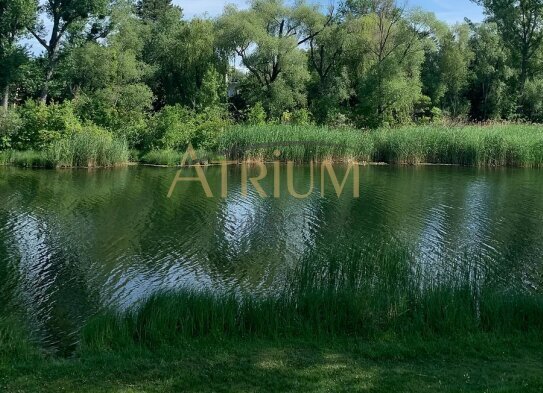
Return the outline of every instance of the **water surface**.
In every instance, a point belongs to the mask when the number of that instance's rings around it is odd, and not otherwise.
[[[271,292],[287,269],[312,252],[332,252],[363,247],[370,251],[379,244],[400,243],[412,251],[418,263],[436,271],[449,264],[476,260],[503,282],[538,291],[543,280],[543,173],[537,170],[442,167],[361,167],[360,198],[353,198],[352,183],[348,183],[342,197],[338,198],[329,184],[325,196],[321,196],[319,173],[315,174],[313,194],[304,199],[293,198],[286,190],[286,169],[281,167],[281,197],[273,198],[274,179],[272,166],[262,186],[271,197],[263,198],[250,185],[246,197],[242,192],[240,167],[228,168],[229,193],[227,198],[220,198],[221,169],[215,166],[204,171],[216,197],[207,199],[199,183],[182,183],[177,186],[171,199],[166,196],[177,171],[171,169],[133,167],[113,170],[36,171],[5,168],[0,171],[0,298],[7,307],[21,309],[37,337],[44,345],[53,347],[71,344],[79,327],[88,317],[103,307],[125,309],[156,292],[187,287],[258,293]],[[310,189],[310,171],[307,166],[294,169],[294,184],[297,192],[303,194]],[[186,176],[194,176],[193,170],[186,169]],[[337,168],[338,176],[343,176],[344,168]]]

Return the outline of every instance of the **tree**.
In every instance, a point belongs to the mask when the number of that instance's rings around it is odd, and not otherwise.
[[[44,13],[52,21],[51,32],[47,36],[43,22],[35,26],[30,24],[28,27],[31,33],[45,50],[46,61],[44,81],[41,96],[41,101],[47,101],[49,90],[49,85],[53,77],[58,64],[61,47],[63,40],[70,31],[81,31],[91,15],[105,12],[109,0],[46,0],[44,5],[40,7],[40,11]]]
[[[219,106],[225,102],[226,94],[226,88],[221,76],[213,66],[211,66],[205,73],[199,90],[196,95],[196,105],[197,109],[202,110]]]
[[[147,22],[157,22],[167,13],[174,8],[176,8],[180,11],[178,7],[174,7],[171,0],[138,0],[136,4],[137,16],[143,20]]]
[[[466,97],[466,93],[469,81],[469,65],[472,58],[472,53],[469,46],[469,27],[464,24],[455,26],[443,37],[441,44],[439,66],[442,81],[444,88],[444,92],[442,100],[442,107],[454,118],[468,114],[469,106],[469,102]]]
[[[324,16],[316,8],[299,1],[291,7],[285,5],[282,0],[253,0],[248,10],[239,10],[232,6],[228,7],[218,22],[218,34],[221,47],[229,54],[240,58],[243,66],[247,69],[250,76],[247,90],[250,94],[252,103],[262,102],[270,115],[277,116],[283,111],[305,104],[305,84],[309,78],[305,54],[299,49],[323,31],[332,20],[332,15]]]
[[[27,59],[27,55],[23,48],[17,45],[17,42],[24,34],[28,25],[34,23],[38,7],[37,0],[0,0],[0,61],[2,64],[2,72],[0,75],[0,87],[2,87],[3,95],[2,105],[7,111],[9,102],[11,84],[17,76],[21,65],[25,63]]]
[[[496,23],[484,23],[479,26],[471,25],[473,33],[470,39],[470,46],[473,56],[470,66],[470,84],[469,97],[471,104],[471,118],[479,120],[496,119],[503,117],[507,118],[513,108],[510,90],[508,85],[509,79],[513,76],[509,63],[509,50],[504,46],[501,38],[498,33]]]
[[[311,80],[309,88],[309,98],[311,110],[318,123],[325,123],[330,116],[338,113],[341,104],[349,100],[349,79],[345,67],[345,58],[348,42],[351,36],[350,21],[343,20],[339,15],[335,15],[330,23],[317,35],[311,38],[308,42],[309,47],[308,52],[309,67],[311,74]],[[333,15],[333,9],[329,9],[329,15]]]
[[[472,0],[476,3],[483,6],[489,17],[489,21],[496,23],[505,43],[511,52],[515,66],[519,70],[518,81],[518,91],[521,96],[523,93],[525,84],[528,79],[534,76],[537,71],[536,60],[537,53],[541,48],[543,41],[543,0]]]
[[[354,26],[356,37],[353,41],[354,49],[350,56],[352,78],[356,81],[357,101],[358,111],[362,118],[359,122],[363,125],[374,127],[387,123],[391,124],[406,121],[411,116],[414,104],[421,97],[420,69],[424,55],[422,39],[426,36],[423,14],[407,15],[404,9],[397,7],[393,0],[372,0],[370,13],[357,19]]]
[[[133,147],[140,142],[142,131],[145,127],[146,116],[152,105],[153,95],[151,90],[144,82],[149,72],[149,66],[138,58],[143,44],[137,42],[137,27],[134,23],[134,19],[125,17],[128,10],[126,4],[116,6],[112,11],[111,17],[114,28],[104,42],[100,43],[89,41],[80,47],[72,48],[65,62],[69,65],[65,73],[66,80],[74,99],[79,116],[84,120],[93,122],[128,140]]]

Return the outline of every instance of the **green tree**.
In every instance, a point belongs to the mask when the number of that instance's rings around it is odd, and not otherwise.
[[[385,124],[394,124],[409,121],[415,104],[421,96],[420,70],[423,59],[423,44],[421,37],[426,36],[424,20],[419,14],[407,15],[404,9],[397,7],[393,0],[373,0],[372,5],[372,12],[357,19],[353,26],[356,37],[352,41],[353,48],[349,60],[352,77],[355,82],[357,105],[357,111],[361,117],[358,122],[362,125],[375,127]]]
[[[41,95],[41,100],[46,101],[49,94],[49,85],[54,76],[59,60],[59,56],[62,46],[63,41],[70,32],[77,32],[85,29],[85,24],[91,16],[96,14],[105,13],[108,0],[46,0],[40,8],[40,12],[46,15],[53,24],[48,35],[43,21],[36,25],[29,26],[29,30],[36,39],[45,50],[45,56],[46,60],[44,80]]]
[[[126,16],[132,10],[122,3],[118,8],[113,9],[111,16],[114,28],[106,40],[101,43],[90,41],[79,47],[72,49],[66,61],[69,66],[65,73],[66,82],[75,101],[78,113],[83,120],[90,121],[108,129],[114,133],[127,139],[133,147],[139,144],[146,125],[146,117],[152,106],[153,94],[151,90],[144,82],[150,71],[149,66],[139,59],[144,43],[139,39],[141,30],[136,30],[140,27],[134,19]]]
[[[505,47],[494,23],[484,23],[479,26],[472,25],[473,34],[470,39],[470,45],[473,57],[470,67],[470,86],[469,97],[471,104],[471,118],[481,120],[507,118],[514,108],[514,102],[511,98],[515,94],[510,94],[509,79],[514,76],[509,65],[509,49]]]
[[[345,56],[350,36],[349,21],[342,20],[339,15],[334,15],[331,9],[329,15],[332,19],[319,34],[311,38],[308,42],[308,56],[311,79],[309,87],[309,106],[318,123],[323,123],[338,112],[341,104],[346,102],[350,96],[350,82],[345,67]]]
[[[208,108],[216,107],[226,102],[226,90],[224,82],[221,77],[221,76],[213,66],[211,66],[204,75],[201,86],[196,95],[196,107],[201,110]]]
[[[469,108],[469,102],[466,97],[469,80],[469,65],[472,58],[472,53],[469,46],[469,27],[464,24],[455,26],[444,36],[441,45],[439,66],[444,87],[444,94],[442,100],[442,107],[454,118],[467,115]]]
[[[187,22],[182,19],[182,10],[174,6],[168,1],[147,0],[139,3],[138,14],[145,24],[144,36],[145,42],[141,59],[151,66],[152,72],[147,80],[156,98],[155,107],[160,108],[166,105],[173,105],[180,104],[194,108],[199,105],[202,98],[200,91],[203,87],[208,89],[210,80],[205,81],[206,75],[213,69],[219,74],[226,75],[226,63],[222,60],[219,52],[216,48],[214,27],[212,21],[204,19],[194,19]],[[217,90],[213,95],[225,95],[219,91],[223,88],[216,83]]]
[[[218,22],[218,34],[221,47],[232,57],[238,57],[250,75],[245,86],[250,105],[261,101],[270,116],[279,117],[283,111],[306,105],[306,84],[309,78],[306,54],[299,49],[320,33],[331,21],[331,17],[324,17],[317,8],[298,1],[291,7],[284,4],[282,0],[252,0],[249,10],[240,10],[230,5]]]
[[[180,12],[180,8],[174,6],[171,0],[138,0],[136,4],[137,14],[138,17],[147,22],[157,22],[162,19],[164,15],[176,7]]]
[[[543,0],[472,0],[484,7],[490,21],[495,22],[503,38],[503,42],[508,47],[511,52],[513,62],[518,71],[518,91],[521,96],[523,93],[525,84],[528,79],[534,77],[538,70],[536,59],[537,55],[541,48],[543,41]]]
[[[36,0],[0,0],[0,61],[2,65],[2,73],[0,73],[0,87],[3,93],[2,105],[5,110],[8,109],[10,94],[10,87],[14,80],[18,77],[21,65],[25,63],[28,58],[24,49],[17,45],[17,41],[24,35],[28,26],[33,24],[36,18],[38,4]]]

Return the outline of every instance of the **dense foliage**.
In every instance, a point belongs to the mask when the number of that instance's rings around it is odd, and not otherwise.
[[[467,21],[451,26],[436,19],[434,15],[418,9],[410,9],[393,0],[347,0],[328,8],[303,2],[292,3],[281,0],[252,0],[245,10],[228,5],[218,18],[185,19],[181,9],[168,0],[102,0],[74,1],[0,0],[0,86],[4,109],[0,114],[0,149],[44,150],[61,140],[96,129],[114,139],[127,141],[131,150],[181,150],[189,143],[204,149],[214,149],[219,142],[219,135],[230,123],[307,125],[315,124],[333,127],[375,128],[436,122],[446,118],[462,121],[510,120],[532,122],[543,122],[543,73],[540,64],[543,54],[543,0],[504,2],[476,0],[485,10],[488,19],[480,25]],[[34,54],[23,43],[25,38],[34,38],[44,50]]]

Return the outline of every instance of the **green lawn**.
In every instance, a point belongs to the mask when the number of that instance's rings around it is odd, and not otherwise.
[[[191,341],[176,348],[167,348],[151,351],[133,349],[129,352],[89,353],[70,359],[45,359],[41,357],[13,362],[7,359],[0,363],[0,391],[7,392],[297,392],[541,392],[543,388],[543,342],[526,337],[491,339],[484,335],[463,340],[409,341],[402,342],[382,340],[372,343],[349,339],[338,341],[265,341],[253,340],[231,341]]]

